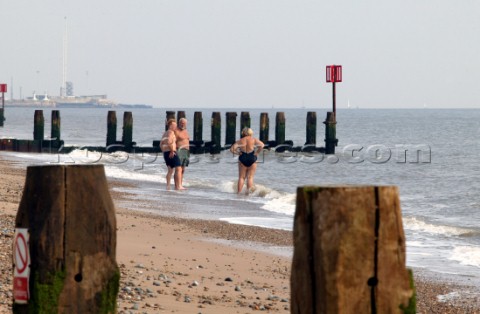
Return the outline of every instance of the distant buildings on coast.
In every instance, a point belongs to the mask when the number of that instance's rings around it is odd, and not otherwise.
[[[62,79],[62,84],[60,88],[60,96],[52,96],[47,94],[47,91],[42,95],[38,94],[34,91],[32,97],[22,98],[20,88],[20,99],[15,99],[13,95],[13,77],[10,87],[10,99],[5,99],[4,103],[6,107],[43,107],[66,108],[152,108],[152,106],[143,104],[120,104],[107,98],[107,95],[97,95],[75,96],[73,91],[74,87],[73,82],[67,80],[67,59],[68,37],[67,17],[65,17],[65,29],[63,39]],[[39,72],[37,71],[37,76]]]
[[[42,107],[65,108],[152,108],[152,105],[138,104],[121,104],[107,98],[107,95],[95,95],[77,96],[69,95],[63,96],[37,95],[34,91],[33,96],[21,99],[15,99],[5,100],[5,107]]]

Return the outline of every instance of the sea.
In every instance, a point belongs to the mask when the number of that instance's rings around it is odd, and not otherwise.
[[[87,109],[61,108],[61,137],[67,146],[77,146],[70,154],[1,152],[3,157],[27,165],[99,163],[104,165],[107,179],[128,182],[117,190],[129,194],[129,209],[187,218],[216,220],[275,229],[292,230],[297,187],[332,185],[398,185],[407,247],[407,266],[459,278],[478,285],[480,278],[480,109],[337,109],[336,133],[339,144],[334,155],[324,155],[318,152],[302,153],[290,151],[278,152],[273,148],[260,155],[255,181],[256,189],[251,195],[235,194],[238,170],[237,159],[227,150],[217,155],[204,154],[193,155],[184,177],[186,191],[167,191],[165,181],[166,168],[162,156],[154,154],[100,153],[86,151],[82,146],[105,146],[108,108]],[[165,128],[166,111],[184,110],[189,123],[187,128],[193,139],[193,117],[196,110],[203,113],[203,140],[210,141],[210,120],[213,112],[220,112],[224,122],[226,112],[237,111],[232,109],[186,108],[152,108],[146,109],[117,110],[118,127],[116,139],[121,140],[123,112],[130,111],[133,116],[133,140],[137,146],[151,147],[154,140],[159,140]],[[268,112],[270,120],[270,141],[275,138],[275,114],[280,111],[286,114],[286,140],[292,140],[295,146],[305,145],[307,112],[315,111],[317,116],[317,146],[324,146],[326,109],[283,109],[267,108],[263,109],[242,109],[250,112],[252,130],[258,135],[260,113]],[[32,139],[34,111],[39,108],[7,108],[5,112],[6,121],[0,132],[0,138]],[[44,109],[46,140],[50,132],[51,109]],[[279,249],[280,254],[291,254],[291,248],[287,251]],[[225,126],[222,130],[222,145],[225,137]],[[240,115],[238,110],[237,129]]]

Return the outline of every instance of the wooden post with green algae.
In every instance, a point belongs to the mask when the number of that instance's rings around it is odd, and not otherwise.
[[[27,304],[13,304],[13,313],[115,313],[120,274],[116,261],[116,222],[114,205],[109,192],[103,165],[50,165],[46,166],[31,166],[27,168],[26,182],[16,218],[16,228],[27,228],[29,232],[29,248],[31,258],[29,284],[30,298]]]
[[[267,143],[269,140],[269,120],[268,113],[264,112],[260,114],[260,125],[259,138],[261,142]]]
[[[60,111],[58,110],[52,110],[51,115],[51,140],[60,141],[61,139],[61,124]]]
[[[35,110],[34,117],[34,126],[33,139],[36,140],[44,140],[44,121],[43,110]]]
[[[276,146],[277,145],[281,145],[285,143],[285,130],[286,124],[285,113],[283,112],[277,112],[276,115],[275,135]]]
[[[335,114],[332,112],[327,112],[327,116],[325,121],[323,122],[325,125],[325,154],[335,154],[335,148],[337,145],[338,141],[336,138],[336,123]]]
[[[236,130],[236,121],[237,113],[235,112],[226,112],[226,130],[225,141],[225,145],[232,145],[236,140],[235,134]]]
[[[115,144],[117,139],[116,140],[117,134],[117,124],[116,111],[108,111],[107,120],[107,131],[106,146],[109,146]]]
[[[185,111],[181,110],[183,111],[177,111],[177,126],[179,123],[180,119],[184,118],[185,119],[186,119],[186,115]]]
[[[251,126],[251,122],[250,113],[248,112],[241,112],[240,119],[240,138],[243,137],[242,132],[243,129],[246,128],[250,128]]]
[[[307,113],[306,124],[306,140],[305,145],[316,145],[316,139],[317,121],[316,112],[309,112]]]
[[[131,149],[133,145],[133,119],[132,112],[124,112],[123,123],[123,125],[122,142],[126,149]]]
[[[203,121],[202,112],[196,111],[198,112],[194,112],[194,136],[193,140],[196,142],[200,142],[203,141]]]
[[[212,145],[210,151],[211,154],[219,154],[221,151],[221,119],[220,112],[212,112],[211,127],[211,141]]]
[[[166,111],[165,129],[165,131],[168,130],[168,126],[167,122],[171,119],[176,120],[175,115],[175,111]]]

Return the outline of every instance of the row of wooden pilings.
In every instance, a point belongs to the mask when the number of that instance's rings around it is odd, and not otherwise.
[[[213,112],[211,118],[211,141],[203,141],[203,119],[202,112],[194,112],[193,125],[193,140],[191,140],[191,153],[204,153],[206,148],[213,154],[219,153],[222,149],[221,140],[221,112]],[[286,139],[286,120],[284,112],[277,112],[275,119],[275,140],[270,140],[269,136],[270,124],[268,113],[261,113],[260,117],[259,134],[258,138],[269,147],[275,147],[281,145],[288,145],[293,146],[293,142]],[[128,148],[135,144],[132,137],[133,131],[133,117],[131,112],[124,112],[122,142],[117,142],[117,119],[115,111],[109,111],[107,119],[107,138],[106,145],[121,144]],[[225,117],[226,121],[225,126],[225,143],[224,148],[230,147],[237,139],[241,137],[241,130],[246,127],[251,127],[251,118],[249,112],[241,112],[240,117],[240,134],[236,137],[237,123],[237,112],[226,112]],[[333,113],[328,112],[325,122],[325,147],[317,148],[318,150],[323,151],[327,154],[335,154],[335,146],[339,143],[336,137],[336,122]],[[311,150],[316,148],[316,143],[317,121],[316,112],[308,112],[306,119],[306,140],[304,146],[308,146]],[[166,121],[173,119],[177,121],[186,117],[185,111],[166,111]],[[153,145],[158,146],[155,142]]]
[[[349,313],[416,313],[415,294],[412,276],[406,268],[405,243],[398,189],[393,186],[308,186],[297,188],[297,197],[293,228],[294,251],[292,261],[290,284],[291,290],[291,314]],[[25,186],[15,221],[13,313],[116,313],[120,274],[116,259],[116,221],[114,205],[110,196],[103,165],[49,165],[28,167]],[[24,238],[29,234],[29,241],[19,241],[17,235],[23,232]]]
[[[270,120],[267,112],[260,113],[260,121],[258,138],[270,148],[280,147],[282,152],[287,148],[298,151],[303,150],[310,151],[314,150],[334,155],[337,143],[336,134],[336,122],[333,113],[328,112],[325,122],[325,147],[317,147],[316,135],[317,131],[317,120],[316,111],[307,112],[306,121],[306,139],[303,146],[293,147],[293,141],[286,139],[286,118],[284,112],[277,112],[275,118],[275,139],[271,141],[269,136],[270,128]],[[222,149],[229,148],[241,135],[241,130],[246,127],[251,127],[251,118],[249,112],[240,112],[240,131],[237,137],[237,112],[225,112],[225,142],[223,147],[221,141],[221,112],[212,112],[211,121],[211,141],[203,141],[203,119],[202,112],[196,111],[193,116],[193,138],[190,142],[190,149],[193,154],[208,152],[217,155]],[[35,110],[34,119],[33,141],[29,140],[4,141],[0,141],[0,149],[5,150],[30,151],[40,152],[44,149],[60,148],[63,144],[61,137],[61,119],[59,110],[52,110],[51,117],[51,130],[50,139],[45,140],[44,128],[45,122],[43,110]],[[124,112],[123,119],[122,137],[120,141],[117,140],[117,118],[116,111],[109,111],[107,117],[107,126],[106,147],[116,146],[116,149],[123,149],[128,151],[141,149],[135,147],[136,143],[133,139],[133,112]],[[173,119],[179,120],[186,117],[185,111],[166,111],[166,121]],[[159,141],[153,141],[151,149],[158,149]],[[16,145],[17,149],[12,148]]]
[[[26,152],[57,152],[60,147],[63,147],[64,142],[61,138],[61,128],[60,111],[54,109],[51,114],[51,133],[49,139],[45,139],[44,129],[45,123],[43,114],[43,110],[36,110],[34,116],[33,140],[31,139],[22,139],[0,138],[0,150]]]

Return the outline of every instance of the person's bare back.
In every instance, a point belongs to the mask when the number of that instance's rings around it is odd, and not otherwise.
[[[239,170],[239,174],[237,186],[237,193],[241,193],[245,180],[247,180],[247,194],[251,192],[255,189],[254,187],[253,180],[256,170],[257,166],[256,159],[257,161],[257,156],[263,149],[264,143],[258,139],[253,137],[253,131],[247,127],[242,130],[242,138],[237,141],[230,147],[230,151],[234,154],[240,155],[238,164]]]

